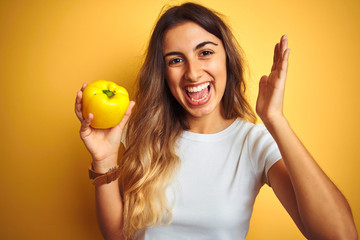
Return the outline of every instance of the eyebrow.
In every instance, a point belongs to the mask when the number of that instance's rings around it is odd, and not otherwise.
[[[206,41],[204,42],[203,42],[197,45],[194,49],[194,51],[199,49],[200,48],[201,48],[206,45],[209,44],[211,44],[217,46],[219,45],[215,43],[210,41]]]
[[[194,52],[195,51],[203,47],[208,44],[212,44],[213,45],[218,46],[218,44],[210,41],[207,41],[200,43],[194,48]],[[170,52],[164,55],[163,57],[166,58],[167,56],[174,55],[182,55],[182,53],[180,52],[172,51],[174,52]]]

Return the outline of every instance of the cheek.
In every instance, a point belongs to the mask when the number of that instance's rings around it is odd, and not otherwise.
[[[177,89],[176,85],[177,86],[176,82],[175,82],[173,77],[169,74],[166,74],[166,82],[171,94],[177,99],[176,94]]]
[[[226,59],[225,55],[221,54],[222,55],[218,55],[217,58],[212,61],[209,66],[218,77],[222,77],[226,76]]]
[[[167,70],[166,73],[166,80],[169,87],[172,92],[176,90],[175,89],[179,87],[180,83],[179,73],[178,73],[175,71],[171,71]]]
[[[212,69],[213,70],[212,74],[214,75],[216,84],[219,86],[219,87],[224,85],[224,88],[227,80],[227,73],[226,64],[218,63],[217,64],[213,64]]]

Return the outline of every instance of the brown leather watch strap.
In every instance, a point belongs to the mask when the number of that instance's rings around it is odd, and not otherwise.
[[[93,185],[98,186],[103,184],[107,184],[119,178],[120,174],[120,170],[118,166],[114,167],[113,169],[108,172],[104,173],[99,173],[95,172],[92,168],[92,165],[90,165],[89,168],[89,178],[94,180],[93,183]]]

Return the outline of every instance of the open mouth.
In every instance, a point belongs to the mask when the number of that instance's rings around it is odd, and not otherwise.
[[[190,86],[185,88],[188,99],[192,102],[196,104],[198,104],[204,101],[209,97],[211,86],[210,82],[208,82],[195,86]]]

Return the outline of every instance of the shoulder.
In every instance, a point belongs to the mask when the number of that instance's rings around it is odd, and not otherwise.
[[[271,158],[271,161],[280,159],[281,156],[276,143],[272,136],[267,129],[263,124],[256,124],[248,123],[246,127],[246,133],[244,137],[244,145],[246,150],[247,150],[250,157],[253,161],[259,162],[266,161]]]
[[[264,125],[260,123],[256,124],[246,121],[242,119],[238,118],[237,120],[236,118],[236,126],[234,130],[239,134],[243,136],[245,136],[246,140],[255,140],[266,136],[270,136],[270,134]]]

